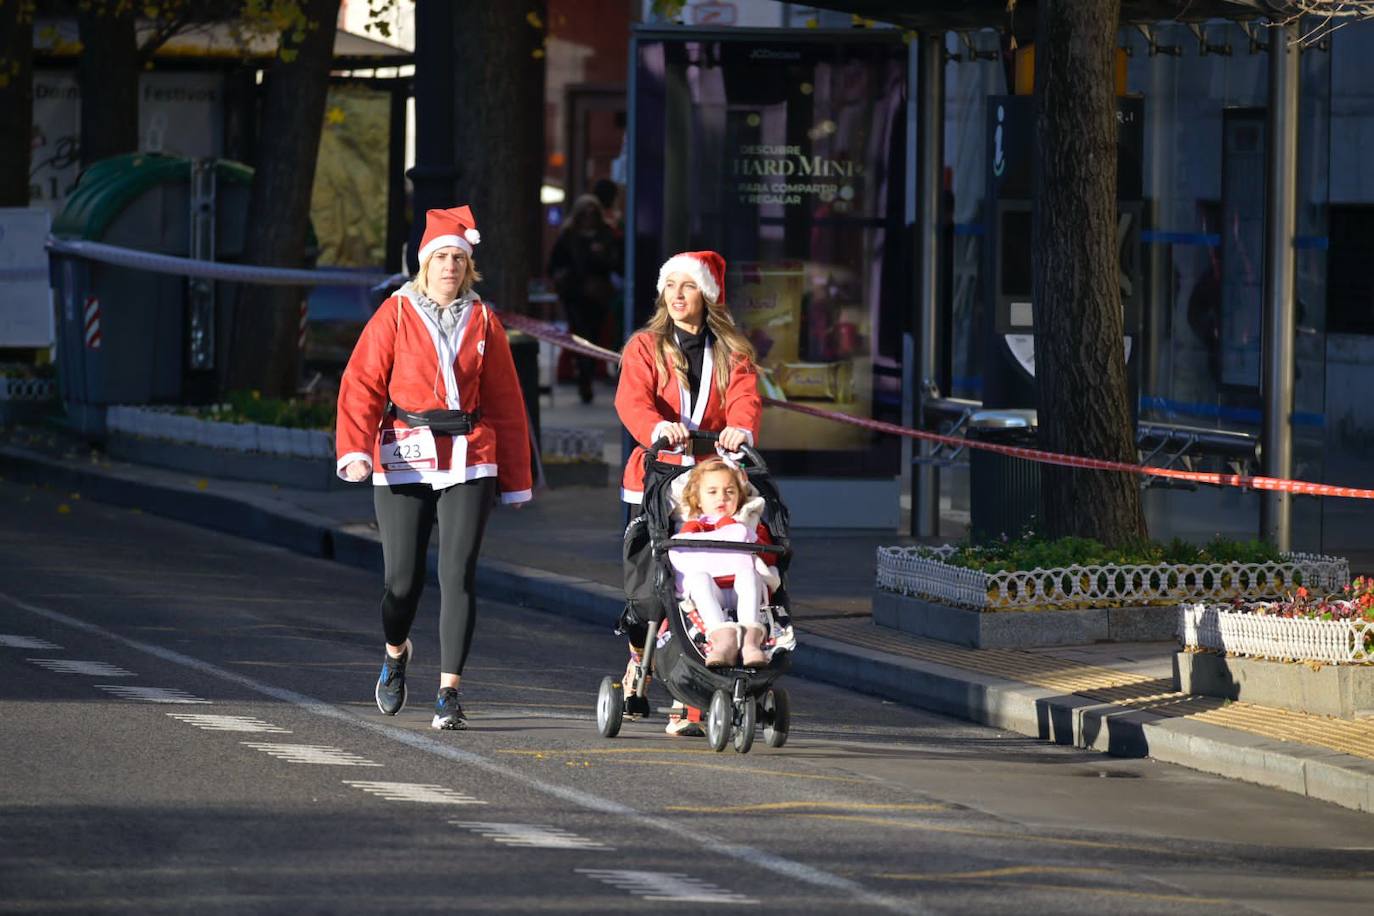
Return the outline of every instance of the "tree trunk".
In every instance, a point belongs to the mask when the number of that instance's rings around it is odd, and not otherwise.
[[[141,67],[133,9],[117,10],[114,4],[96,3],[78,15],[79,35],[83,48],[78,60],[77,73],[80,97],[81,168],[108,157],[137,151],[139,145],[138,126],[138,96]]]
[[[522,3],[492,3],[487,0],[462,0],[456,4],[452,103],[455,107],[454,135],[459,199],[447,205],[470,203],[483,238],[474,258],[484,278],[478,289],[483,299],[501,309],[526,310],[529,278],[540,274],[540,190],[544,141],[544,61],[542,47],[548,0],[528,0]]]
[[[1037,177],[1033,219],[1033,288],[1038,414],[1042,447],[1050,451],[1135,463],[1133,413],[1129,404],[1115,238],[1116,204],[1116,128],[1112,59],[1121,0],[1046,0],[1038,5],[1035,83]],[[1112,546],[1147,536],[1137,475],[1127,473],[1078,470],[1044,465],[1042,489],[1047,535],[1092,537]]]
[[[320,142],[340,0],[300,0],[309,25],[302,34],[283,33],[280,54],[268,72],[248,218],[251,229],[245,249],[246,263],[279,267],[304,267],[313,181]],[[308,291],[301,288],[244,284],[235,309],[225,384],[227,389],[256,389],[269,396],[285,397],[294,394],[299,383],[301,356],[298,347],[300,303]]]
[[[17,0],[0,3],[0,207],[28,207],[30,202],[30,187],[32,124],[32,65],[33,31],[31,5]]]

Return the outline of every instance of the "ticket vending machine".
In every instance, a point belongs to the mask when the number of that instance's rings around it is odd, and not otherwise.
[[[987,184],[990,202],[985,211],[985,296],[984,318],[980,332],[983,338],[983,404],[989,408],[1034,408],[1034,305],[1032,297],[1031,228],[1034,175],[1034,116],[1032,96],[989,96],[987,108]],[[1143,294],[1141,222],[1143,215],[1143,99],[1130,97],[1117,97],[1118,159],[1116,248],[1118,253],[1130,398],[1133,405],[1137,402],[1141,317]]]

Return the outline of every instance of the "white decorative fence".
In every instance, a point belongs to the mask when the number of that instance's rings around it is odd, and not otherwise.
[[[1243,655],[1263,658],[1341,663],[1374,663],[1374,651],[1367,647],[1367,641],[1374,633],[1374,624],[1363,620],[1320,620],[1255,613],[1255,608],[1241,609],[1197,603],[1179,607],[1179,636],[1184,647],[1222,651],[1230,655]]]
[[[107,409],[106,428],[111,432],[223,449],[309,459],[326,459],[333,462],[335,455],[333,434],[324,430],[299,429],[248,423],[240,424],[206,420],[176,412],[170,408],[112,406]]]
[[[1185,601],[1277,598],[1301,585],[1316,593],[1335,593],[1349,582],[1349,563],[1343,558],[1303,554],[1286,554],[1282,562],[1254,564],[1228,563],[1177,565],[1090,565],[991,573],[954,566],[944,561],[959,548],[953,547],[894,546],[877,548],[877,587],[889,591],[974,610],[1024,610],[1122,606],[1167,605]]]
[[[540,454],[546,459],[553,458],[571,461],[603,461],[604,431],[597,429],[573,429],[546,427],[540,427]]]
[[[0,377],[0,401],[41,401],[50,400],[55,397],[55,385],[52,379],[23,378],[13,377]]]

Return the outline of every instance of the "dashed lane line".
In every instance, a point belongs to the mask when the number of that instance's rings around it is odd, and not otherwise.
[[[583,837],[553,826],[497,822],[482,822],[451,820],[451,824],[473,831],[503,845],[526,848],[561,849],[613,849],[600,841]]]
[[[26,660],[53,673],[106,677],[138,677],[135,673],[118,666],[98,661],[37,658],[30,658]]]
[[[0,648],[34,649],[43,650],[60,650],[61,646],[42,639],[14,634],[0,634]]]
[[[349,780],[343,780],[345,784],[390,801],[401,801],[428,804],[471,805],[486,805],[487,803],[464,793],[440,785],[393,782]]]
[[[647,901],[681,903],[700,903],[754,905],[760,901],[744,895],[728,891],[709,882],[680,873],[633,870],[589,869],[578,868],[573,871],[638,896]]]
[[[124,699],[145,702],[175,704],[194,704],[211,705],[211,701],[193,695],[185,691],[173,688],[97,684],[93,686]]]
[[[752,846],[735,843],[689,826],[580,789],[560,785],[509,769],[503,762],[423,734],[363,717],[354,710],[334,706],[311,696],[266,684],[188,655],[128,637],[53,609],[40,607],[0,591],[0,600],[47,620],[115,642],[167,661],[295,706],[320,717],[345,722],[422,751],[451,760],[595,812],[602,813],[670,835],[697,846],[707,852],[735,860],[796,882],[828,890],[869,906],[893,912],[924,913],[927,909],[916,902],[871,889],[856,881]]]
[[[290,763],[314,765],[372,767],[382,767],[384,765],[334,746],[239,742],[244,745]]]
[[[168,716],[201,729],[211,731],[290,734],[291,730],[271,724],[251,716],[241,716],[168,712]]]

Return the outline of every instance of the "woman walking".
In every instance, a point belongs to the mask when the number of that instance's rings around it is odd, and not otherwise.
[[[425,581],[428,538],[437,518],[439,531],[440,635],[440,680],[432,727],[458,730],[467,726],[457,692],[474,633],[476,605],[473,583],[482,536],[494,501],[518,507],[531,498],[531,464],[525,407],[504,327],[471,289],[480,278],[472,253],[481,240],[469,207],[428,211],[420,249],[418,274],[387,299],[364,328],[340,383],[336,440],[338,474],[355,483],[371,477],[384,558],[383,627],[386,646],[383,665],[373,694],[381,712],[396,716],[407,702],[406,669],[415,656],[410,634]]]

